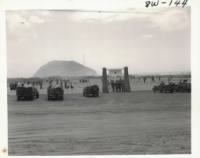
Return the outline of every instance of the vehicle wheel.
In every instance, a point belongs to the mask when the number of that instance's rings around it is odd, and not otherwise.
[[[64,97],[62,95],[60,100],[64,100]]]
[[[34,98],[32,95],[30,98],[31,102]]]
[[[19,101],[22,99],[18,96],[17,99]]]

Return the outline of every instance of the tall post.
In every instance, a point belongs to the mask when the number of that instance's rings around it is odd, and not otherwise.
[[[43,89],[43,82],[41,81],[39,82],[40,86],[40,89]]]
[[[63,89],[63,82],[64,81],[60,80],[60,85]]]
[[[131,91],[129,79],[128,67],[124,67],[124,91],[126,92],[130,92]]]
[[[102,77],[102,92],[104,93],[108,93],[108,84],[107,73],[107,69],[105,68],[103,68]]]

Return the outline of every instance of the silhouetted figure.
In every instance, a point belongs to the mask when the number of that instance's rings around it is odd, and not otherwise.
[[[116,92],[121,92],[121,85],[120,80],[117,80],[116,83]]]
[[[103,70],[102,73],[102,84],[103,82],[102,87],[102,92],[104,93],[108,93],[109,92],[108,89],[108,82],[107,73],[107,69],[105,68],[101,69]]]
[[[40,87],[40,89],[44,88],[41,86],[43,86],[41,81],[40,83],[39,81]]]
[[[63,89],[63,81],[61,81],[60,85]]]
[[[169,76],[168,78],[168,82],[169,84],[172,79],[172,76]]]
[[[111,80],[111,82],[112,92],[115,92],[115,84],[113,80]]]
[[[121,91],[124,92],[125,92],[125,85],[124,80],[121,80]]]
[[[146,82],[146,77],[143,77],[144,83]]]
[[[66,90],[67,85],[65,80],[64,83],[64,87]]]
[[[152,76],[152,82],[156,81],[155,80],[154,76]]]

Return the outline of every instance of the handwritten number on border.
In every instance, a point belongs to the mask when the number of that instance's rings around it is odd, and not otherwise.
[[[146,8],[151,7],[155,7],[159,5],[164,5],[168,4],[168,6],[173,6],[173,5],[177,7],[183,6],[181,7],[184,8],[187,4],[188,0],[148,0],[145,2],[145,6]]]

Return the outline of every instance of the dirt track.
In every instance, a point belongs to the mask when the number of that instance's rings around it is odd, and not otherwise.
[[[78,94],[71,94],[65,95],[65,100],[48,102],[45,95],[41,95],[40,98],[32,102],[26,101],[17,102],[15,96],[8,96],[9,137],[9,155],[87,155],[106,154],[106,155],[115,154],[189,154],[191,150],[191,126],[191,118],[190,113],[191,109],[190,100],[190,94],[156,94],[148,92],[138,92],[118,94],[104,94],[98,98],[85,98]]]

